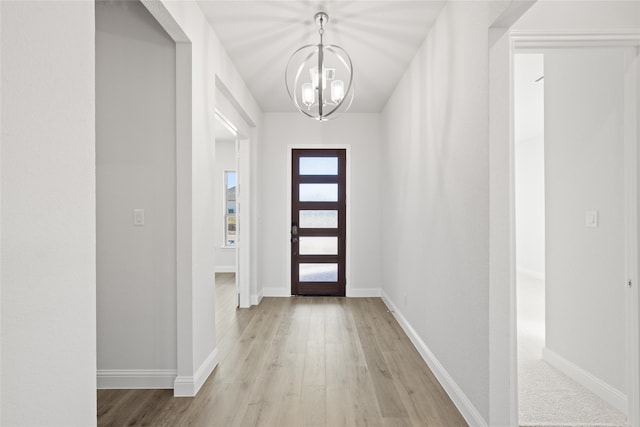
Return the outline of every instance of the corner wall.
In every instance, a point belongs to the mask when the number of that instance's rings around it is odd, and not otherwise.
[[[1,145],[2,251],[1,257],[2,307],[2,377],[1,424],[7,426],[88,426],[96,423],[96,371],[95,156],[95,87],[94,2],[14,2],[4,1],[0,3],[1,19],[2,91],[1,95],[2,127]]]

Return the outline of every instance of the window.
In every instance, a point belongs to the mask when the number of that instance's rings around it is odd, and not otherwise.
[[[235,246],[236,240],[236,171],[225,171],[224,174],[225,189],[224,200],[224,246]]]

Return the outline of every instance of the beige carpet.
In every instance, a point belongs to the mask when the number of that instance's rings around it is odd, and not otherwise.
[[[583,387],[573,381],[543,361],[539,359],[519,364],[519,425],[525,427],[620,427],[628,425],[626,416]]]
[[[544,305],[545,301],[544,282],[527,276],[518,275],[518,347],[519,387],[519,425],[525,427],[618,427],[628,425],[626,416],[589,391],[541,360],[542,350],[545,344]]]

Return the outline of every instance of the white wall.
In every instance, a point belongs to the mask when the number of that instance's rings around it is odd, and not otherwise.
[[[624,86],[625,64],[622,51],[586,51],[545,54],[545,96],[546,232],[547,268],[546,283],[546,348],[572,362],[618,390],[625,392],[625,282],[624,177]],[[599,211],[599,225],[596,229],[585,226],[585,211]]]
[[[515,183],[516,203],[516,263],[518,272],[543,280],[545,276],[545,240],[544,163],[544,136],[540,136],[523,140],[516,140],[515,153],[515,171],[516,179]]]
[[[216,271],[221,272],[228,272],[235,271],[236,265],[236,248],[224,247],[225,234],[224,229],[224,214],[225,216],[224,205],[226,192],[225,188],[225,171],[236,171],[236,163],[235,140],[223,140],[217,139],[215,148],[216,158],[216,184],[215,203],[217,207],[215,219],[216,227],[216,251],[215,255]]]
[[[381,283],[381,229],[385,227],[381,222],[380,207],[382,203],[387,203],[379,189],[381,184],[380,169],[380,116],[376,114],[346,114],[336,120],[322,123],[307,118],[297,113],[269,113],[264,115],[259,176],[260,186],[260,246],[261,250],[260,275],[265,296],[285,296],[291,294],[289,265],[290,249],[290,214],[287,210],[289,194],[287,172],[288,153],[292,146],[303,148],[304,144],[342,147],[350,145],[347,162],[351,165],[347,198],[350,220],[347,238],[350,238],[351,258],[348,271],[347,296],[379,295]]]
[[[176,371],[176,98],[175,43],[141,3],[97,1],[96,6],[96,129],[97,217],[97,287],[98,387],[172,387]],[[134,226],[133,209],[144,209],[145,226]],[[118,371],[129,370],[126,374]]]
[[[177,146],[178,212],[177,216],[178,250],[177,274],[178,278],[178,374],[175,391],[179,394],[192,394],[196,392],[217,363],[215,331],[215,224],[213,220],[216,208],[214,200],[215,184],[214,143],[215,139],[216,77],[222,82],[256,128],[250,143],[259,145],[261,111],[221,44],[217,36],[195,2],[178,2],[166,0],[144,0],[145,4],[173,37],[181,42],[178,47],[178,137]],[[257,236],[251,235],[252,241],[256,241]]]
[[[88,426],[96,423],[96,386],[95,211],[94,2],[1,2],[2,108],[2,162],[1,166],[2,230],[1,280],[2,284],[2,417],[0,424],[7,426]]]
[[[488,28],[500,12],[500,6],[494,2],[448,2],[383,111],[383,193],[386,197],[383,206],[383,224],[394,224],[383,229],[383,297],[394,309],[397,317],[469,423],[477,426],[489,421],[490,390],[489,377],[489,147]]]
[[[514,72],[515,170],[516,224],[516,263],[518,272],[542,279],[545,274],[545,239],[544,146],[544,80],[535,81],[544,75],[544,62],[542,54],[517,54],[514,59]]]

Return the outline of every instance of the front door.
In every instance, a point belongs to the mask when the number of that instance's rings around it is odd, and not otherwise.
[[[292,197],[291,228],[291,295],[330,295],[345,296],[346,206],[346,149],[293,149],[292,154],[292,184],[291,193]]]

